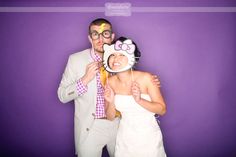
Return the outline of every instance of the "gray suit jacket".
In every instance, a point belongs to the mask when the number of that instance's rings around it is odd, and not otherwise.
[[[70,55],[60,84],[58,90],[58,96],[61,102],[66,103],[72,100],[74,100],[75,105],[74,122],[75,143],[76,147],[76,153],[78,152],[78,148],[83,142],[86,138],[88,134],[89,130],[92,126],[94,121],[94,114],[96,111],[96,101],[97,93],[96,76],[88,85],[88,91],[84,94],[82,96],[78,96],[77,92],[76,85],[77,80],[81,78],[85,73],[86,68],[87,64],[88,64],[94,61],[93,60],[90,54],[90,49],[86,49],[86,50],[79,52]]]

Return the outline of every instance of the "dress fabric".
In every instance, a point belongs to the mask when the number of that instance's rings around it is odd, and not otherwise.
[[[115,103],[116,109],[120,111],[122,116],[120,122],[117,135],[115,151],[115,157],[166,157],[166,155],[163,144],[162,133],[153,113],[147,110],[135,102],[135,101],[132,95],[120,95],[116,94],[115,97]],[[142,98],[150,101],[150,97],[146,93],[141,95]]]

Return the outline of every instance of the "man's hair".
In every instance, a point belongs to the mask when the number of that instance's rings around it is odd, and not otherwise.
[[[89,32],[90,34],[90,29],[92,25],[96,25],[99,26],[104,23],[107,24],[109,24],[111,27],[111,31],[112,29],[112,24],[107,20],[103,18],[98,18],[94,20],[90,23],[89,28]]]

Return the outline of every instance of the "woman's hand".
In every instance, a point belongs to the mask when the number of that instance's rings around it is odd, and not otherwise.
[[[114,94],[115,96],[114,92],[111,87],[107,84],[106,83],[104,95],[105,100],[109,103],[113,103],[114,101]]]
[[[141,99],[141,93],[139,85],[137,82],[133,82],[131,88],[131,92],[136,102],[137,102],[138,104]]]

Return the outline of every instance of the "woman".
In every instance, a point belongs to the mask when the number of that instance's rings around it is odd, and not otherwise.
[[[164,115],[166,111],[166,106],[164,100],[158,87],[153,85],[152,80],[152,75],[146,72],[136,71],[132,69],[133,66],[140,56],[140,53],[135,43],[129,39],[121,37],[113,45],[104,45],[104,64],[107,71],[117,73],[109,78],[105,90],[106,109],[107,119],[112,120],[115,118],[116,110],[120,111],[122,115],[117,135],[115,154],[115,157],[164,157],[166,156],[163,144],[161,130],[154,116],[155,114]]]

